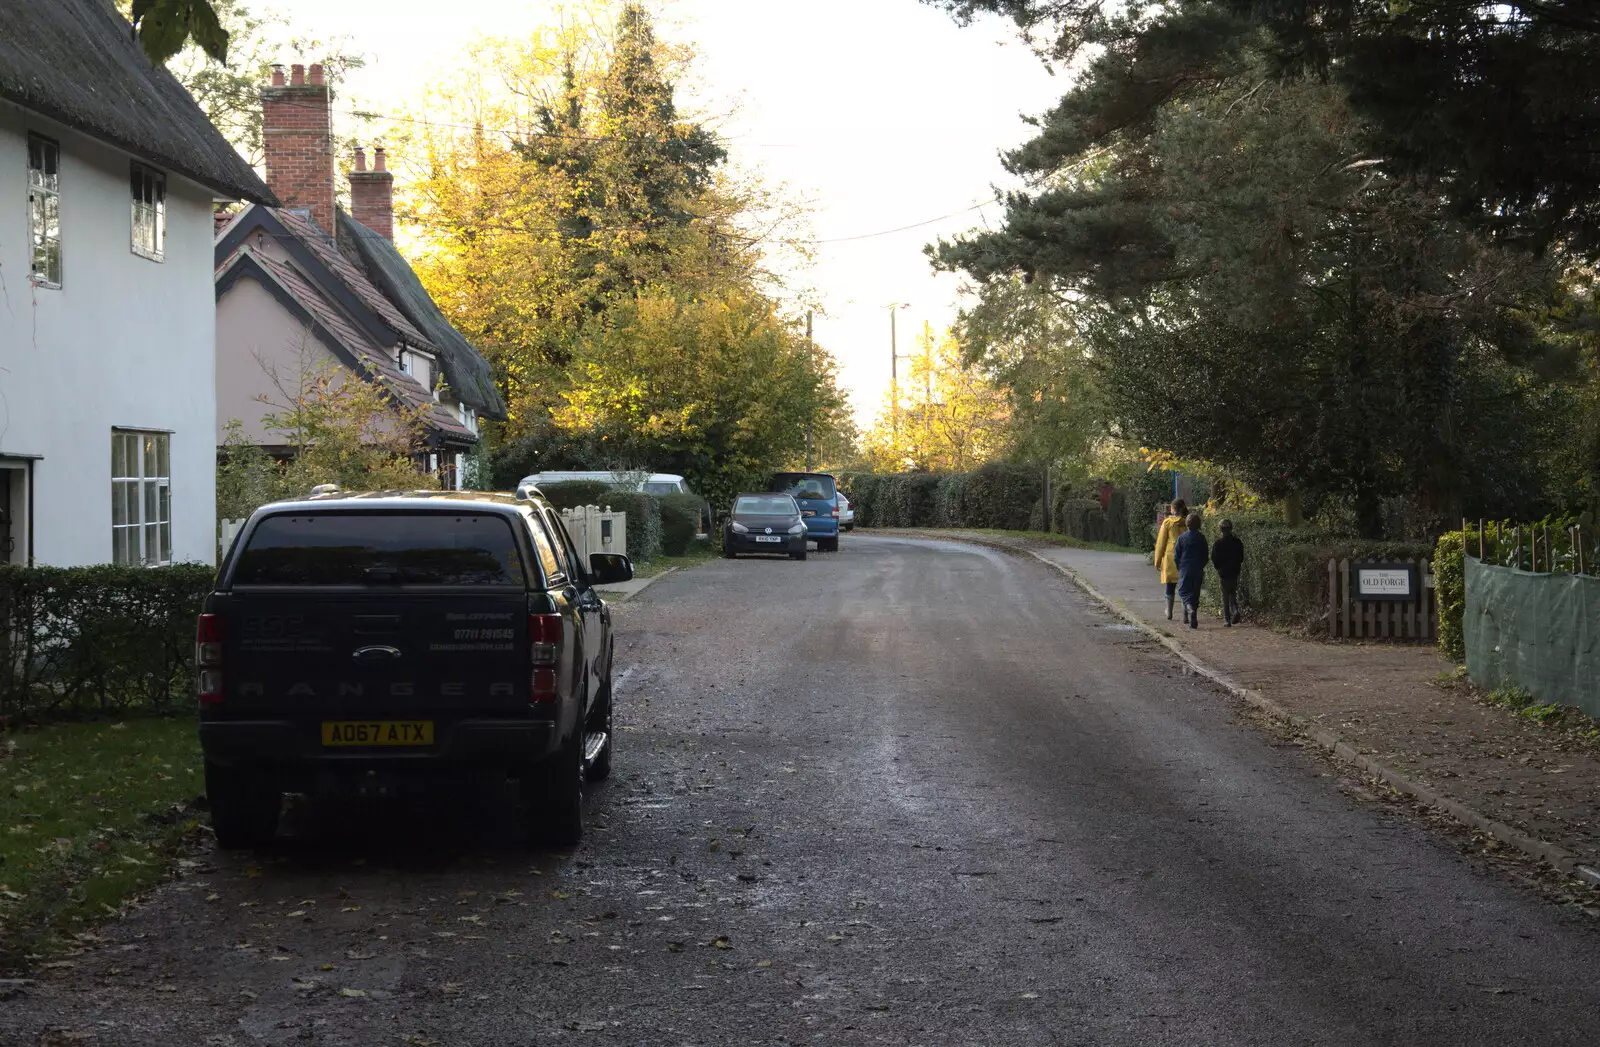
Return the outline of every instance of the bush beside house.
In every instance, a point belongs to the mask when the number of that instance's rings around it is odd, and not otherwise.
[[[215,569],[201,564],[183,564],[160,568],[105,565],[73,568],[0,566],[0,722],[33,723],[111,715],[164,715],[192,711],[192,665],[195,621],[202,601],[213,585]]]

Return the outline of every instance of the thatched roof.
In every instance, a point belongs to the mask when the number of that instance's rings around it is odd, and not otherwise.
[[[446,381],[457,397],[484,417],[501,421],[507,417],[506,406],[495,384],[487,361],[453,326],[440,310],[411,267],[389,239],[374,232],[341,211],[338,215],[338,236],[340,244],[353,244],[370,278],[416,327],[420,328],[438,351]]]
[[[151,65],[133,35],[130,25],[113,9],[110,0],[0,0],[0,97],[101,140],[225,195],[268,205],[278,204],[273,194],[206,117],[192,97],[165,68]]]

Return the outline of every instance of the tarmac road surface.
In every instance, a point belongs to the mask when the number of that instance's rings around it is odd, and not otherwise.
[[[618,772],[589,798],[589,836],[574,853],[533,853],[512,838],[505,800],[480,794],[427,806],[307,804],[292,811],[283,841],[259,855],[210,854],[70,962],[0,1000],[0,1044],[658,1045],[851,1044],[942,1045],[1593,1045],[1600,1036],[1600,935],[1592,920],[1554,905],[1465,858],[1421,823],[1347,797],[1322,763],[1240,719],[1238,710],[1032,560],[967,545],[845,535],[839,555],[714,563],[670,576],[618,609]]]

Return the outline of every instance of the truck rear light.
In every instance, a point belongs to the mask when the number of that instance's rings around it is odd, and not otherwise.
[[[530,662],[532,666],[530,702],[536,704],[553,702],[557,699],[556,671],[564,629],[562,617],[557,614],[531,614],[529,618],[529,634]]]
[[[196,682],[197,698],[201,703],[217,703],[223,699],[223,632],[221,616],[213,614],[201,614],[197,620],[195,651]]]
[[[830,516],[837,519],[840,515],[840,511],[836,508],[831,511]]]

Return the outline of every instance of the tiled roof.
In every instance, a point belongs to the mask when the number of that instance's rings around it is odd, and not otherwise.
[[[424,410],[426,423],[436,431],[476,441],[476,435],[459,421],[449,409],[439,402],[414,378],[396,367],[386,349],[376,345],[354,325],[314,283],[294,267],[261,254],[244,248],[307,312],[359,362],[366,371],[409,407]]]
[[[363,270],[348,259],[328,236],[307,218],[289,209],[274,209],[272,213],[294,237],[316,256],[318,260],[344,284],[346,288],[403,340],[412,345],[437,355],[440,349],[405,317],[390,299],[374,285]]]

